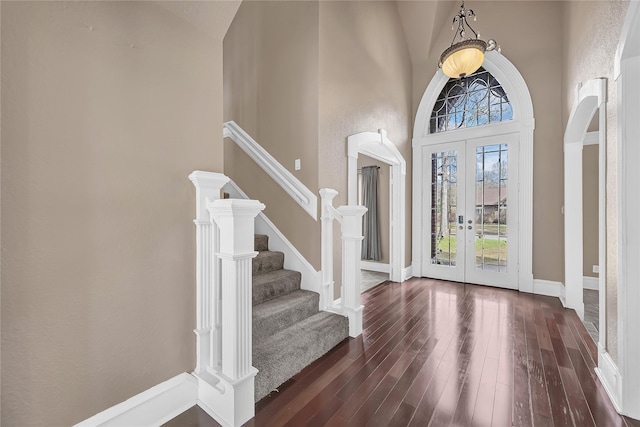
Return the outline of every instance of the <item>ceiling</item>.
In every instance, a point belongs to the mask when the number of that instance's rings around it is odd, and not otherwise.
[[[411,59],[413,64],[426,63],[432,50],[441,51],[448,46],[434,46],[439,35],[450,28],[451,21],[460,6],[460,0],[396,0],[397,7],[406,38]],[[242,0],[208,1],[179,1],[156,1],[158,6],[187,22],[201,31],[219,40],[223,39],[240,5]]]
[[[228,29],[241,3],[241,0],[227,0],[223,1],[156,1],[157,5],[194,26],[199,30],[218,40],[222,40]]]
[[[397,6],[407,42],[412,62],[415,64],[426,62],[431,51],[435,49],[439,52],[449,46],[433,46],[441,32],[449,29],[452,20],[460,5],[460,1],[442,0],[425,1],[413,0],[397,0]],[[453,38],[453,31],[451,35]]]

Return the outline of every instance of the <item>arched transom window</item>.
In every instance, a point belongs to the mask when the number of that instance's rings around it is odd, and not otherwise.
[[[487,71],[481,67],[474,73],[462,79],[450,79],[443,88],[434,106],[430,120],[430,133],[437,133],[462,128],[478,126],[513,119],[513,110],[506,93],[498,81]]]

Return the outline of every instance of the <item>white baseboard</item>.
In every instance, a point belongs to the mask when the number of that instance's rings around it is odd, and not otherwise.
[[[198,383],[195,377],[187,373],[183,373],[136,395],[127,400],[93,416],[77,424],[76,427],[115,426],[129,427],[134,426],[160,426],[192,407],[196,404],[198,396]]]
[[[361,269],[364,270],[390,274],[390,267],[389,263],[385,263],[369,261],[361,260],[360,265]]]
[[[252,367],[250,373],[242,379],[232,382],[228,381],[223,375],[219,376],[210,372],[206,372],[198,374],[194,374],[198,381],[198,398],[197,405],[202,409],[219,424],[224,427],[234,427],[243,425],[255,416],[254,385],[255,376],[258,371]]]
[[[409,266],[402,269],[401,281],[403,282],[413,277],[412,272],[412,267],[410,264]]]
[[[600,278],[596,277],[583,276],[583,288],[589,290],[599,290],[599,279]]]
[[[533,293],[535,294],[549,296],[553,297],[557,297],[561,299],[561,302],[565,297],[565,286],[561,282],[544,280],[538,279],[533,279]]]
[[[621,410],[622,383],[620,374],[617,366],[609,354],[598,344],[598,366],[595,370],[596,374],[608,395],[615,408],[618,413],[622,413]]]

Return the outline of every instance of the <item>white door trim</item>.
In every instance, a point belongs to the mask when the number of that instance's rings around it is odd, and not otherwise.
[[[584,319],[583,288],[583,242],[582,157],[583,147],[588,138],[587,130],[595,113],[599,110],[599,128],[598,132],[599,154],[599,262],[600,268],[599,279],[601,292],[599,296],[604,297],[605,261],[606,248],[605,243],[606,218],[605,211],[606,145],[606,79],[594,79],[577,86],[576,96],[564,136],[564,225],[566,306],[574,309],[580,318]],[[606,329],[602,323],[605,306],[601,302],[600,306],[601,318],[599,341],[602,343],[606,342]]]
[[[513,109],[513,117],[511,121],[447,132],[435,135],[429,134],[429,120],[437,97],[448,80],[441,70],[437,71],[428,86],[419,105],[414,126],[413,153],[412,254],[412,271],[414,276],[421,276],[422,244],[423,229],[421,213],[423,209],[421,182],[423,174],[422,167],[423,146],[441,142],[440,138],[447,138],[451,141],[474,138],[502,133],[519,132],[519,148],[518,165],[519,177],[518,212],[519,234],[518,263],[519,267],[518,286],[519,291],[533,292],[532,256],[533,168],[533,133],[535,125],[532,100],[525,81],[514,65],[506,57],[494,51],[486,53],[483,67],[498,80],[508,95]]]
[[[640,365],[638,361],[640,354],[640,336],[637,325],[640,324],[640,288],[637,284],[640,273],[640,229],[637,218],[640,207],[638,192],[640,185],[640,143],[640,123],[638,119],[640,115],[640,4],[636,1],[630,1],[622,30],[614,67],[617,90],[618,197],[618,367],[612,362],[608,365],[599,361],[600,378],[613,378],[605,386],[614,403],[626,415],[640,420]],[[616,377],[617,369],[620,374]],[[606,362],[606,357],[601,358]]]
[[[431,278],[460,282],[482,284],[509,289],[517,289],[518,273],[518,225],[516,220],[508,221],[508,234],[509,238],[508,259],[516,261],[512,264],[510,261],[506,271],[496,272],[477,268],[475,255],[476,233],[475,211],[476,189],[476,148],[482,146],[508,145],[508,154],[517,160],[518,146],[517,131],[510,134],[499,134],[491,136],[424,146],[422,163],[425,173],[422,179],[422,201],[425,207],[422,214],[422,224],[432,224],[432,213],[434,209],[432,195],[433,175],[432,154],[450,152],[457,152],[456,201],[456,243],[457,247],[455,265],[432,263],[432,241],[424,238],[431,233],[426,230],[422,240],[422,253],[421,268],[424,275]],[[517,162],[509,163],[508,194],[517,194],[518,179]],[[518,218],[517,196],[516,203],[509,203],[508,218]],[[458,222],[461,215],[464,223]]]
[[[357,205],[357,160],[360,153],[382,162],[390,165],[390,224],[389,277],[391,281],[398,282],[403,280],[403,271],[405,267],[405,200],[406,162],[394,143],[388,138],[385,130],[381,129],[377,132],[362,132],[348,137],[348,205]]]

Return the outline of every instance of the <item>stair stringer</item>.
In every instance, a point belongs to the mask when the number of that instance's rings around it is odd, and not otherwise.
[[[257,216],[255,222],[255,233],[269,236],[269,240],[270,250],[276,251],[284,253],[284,268],[290,270],[298,271],[302,274],[301,285],[301,289],[315,292],[321,294],[321,289],[320,285],[321,279],[321,273],[317,271],[270,220],[262,211]],[[248,195],[231,179],[227,184],[224,185],[223,189],[232,198],[249,199]]]

